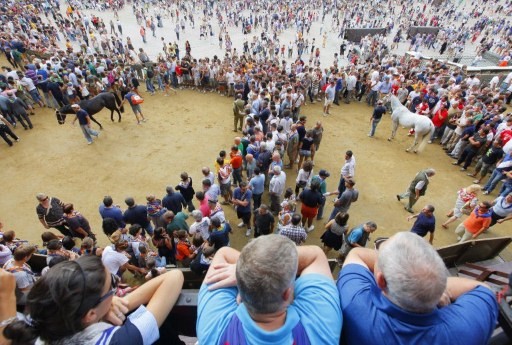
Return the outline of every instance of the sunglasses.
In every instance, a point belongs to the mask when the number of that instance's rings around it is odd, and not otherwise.
[[[111,273],[111,287],[109,291],[99,298],[99,300],[95,303],[94,307],[98,306],[100,304],[105,300],[112,296],[116,293],[119,281],[119,277],[114,274]]]

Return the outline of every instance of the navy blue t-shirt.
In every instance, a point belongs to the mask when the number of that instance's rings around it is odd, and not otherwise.
[[[432,215],[431,217],[427,217],[424,213],[420,213],[417,218],[411,230],[411,232],[415,233],[422,237],[423,237],[429,232],[434,232],[435,230],[435,217]]]
[[[236,188],[233,193],[233,198],[239,200],[244,201],[248,201],[248,202],[247,206],[243,206],[239,205],[237,207],[237,212],[242,213],[251,213],[251,207],[252,191],[248,189],[244,192],[242,192],[240,188]]]
[[[146,228],[149,223],[147,216],[147,211],[145,206],[141,205],[136,205],[135,207],[129,208],[124,212],[123,219],[126,223],[131,224],[138,224],[142,226],[140,227]]]

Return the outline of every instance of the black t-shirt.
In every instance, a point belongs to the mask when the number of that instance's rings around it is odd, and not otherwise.
[[[273,227],[273,225],[275,221],[273,216],[269,211],[265,214],[261,215],[258,208],[255,212],[255,224],[258,230],[260,235],[266,235],[272,233]]]
[[[475,152],[479,151],[482,146],[484,146],[487,140],[486,136],[485,135],[482,137],[479,132],[476,132],[473,136],[473,140],[478,142],[481,144],[478,146],[470,145],[468,146],[471,151]]]
[[[482,161],[487,164],[494,164],[500,159],[503,157],[504,152],[502,148],[491,146],[482,157]]]
[[[303,191],[299,196],[300,199],[303,204],[309,207],[317,207],[321,205],[323,201],[323,197],[321,193],[317,191],[314,191],[308,188]]]
[[[311,151],[311,147],[314,141],[312,137],[304,137],[302,141],[302,143],[301,150],[310,151]]]
[[[379,120],[381,119],[383,114],[385,114],[386,110],[385,106],[379,105],[374,109],[373,116],[372,114],[373,119]]]
[[[54,97],[57,97],[62,98],[63,96],[62,92],[60,88],[59,83],[53,82],[49,82],[47,86],[48,86],[48,90],[51,92]]]
[[[297,125],[297,130],[299,137],[299,141],[303,141],[301,140],[305,137],[306,131],[305,126],[303,125]]]

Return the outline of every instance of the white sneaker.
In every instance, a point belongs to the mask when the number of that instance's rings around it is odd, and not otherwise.
[[[250,237],[251,233],[251,229],[249,228],[248,228],[245,234],[246,237]]]
[[[244,226],[244,222],[240,222],[238,225],[238,227],[243,227]]]
[[[313,225],[312,225],[305,231],[308,233],[314,230],[315,226]]]

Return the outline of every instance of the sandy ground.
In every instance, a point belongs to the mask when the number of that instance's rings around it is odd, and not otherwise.
[[[72,202],[89,220],[95,233],[101,234],[101,221],[97,208],[105,195],[110,195],[124,208],[124,197],[133,196],[138,203],[145,203],[145,196],[151,193],[163,198],[167,184],[177,185],[181,171],[187,171],[194,181],[194,187],[200,188],[202,166],[212,166],[220,149],[228,149],[235,134],[232,130],[232,99],[213,93],[203,94],[190,90],[180,90],[177,95],[166,97],[160,94],[152,97],[146,94],[143,110],[149,121],[141,126],[136,125],[134,116],[128,108],[121,123],[110,123],[108,110],[96,116],[104,126],[99,139],[92,145],[87,145],[78,125],[73,127],[69,118],[65,125],[58,125],[54,112],[49,109],[38,110],[36,115],[31,117],[35,127],[32,131],[15,130],[22,140],[10,148],[2,141],[0,145],[0,160],[3,188],[0,200],[0,217],[6,229],[15,229],[18,237],[40,244],[40,234],[44,230],[36,216],[36,193],[45,192],[66,202]],[[406,188],[417,171],[427,167],[434,167],[438,173],[433,177],[426,196],[417,203],[414,211],[419,211],[427,203],[435,204],[438,226],[434,246],[448,245],[457,241],[453,231],[457,223],[452,224],[450,230],[444,230],[439,226],[445,218],[445,214],[454,204],[457,190],[472,183],[471,179],[450,164],[450,160],[436,143],[428,146],[422,154],[405,153],[404,148],[410,143],[405,130],[400,128],[395,142],[386,141],[390,131],[390,119],[387,115],[380,124],[375,138],[367,138],[371,109],[364,104],[354,102],[349,105],[334,106],[331,117],[323,118],[321,104],[303,106],[303,114],[308,116],[307,128],[312,127],[317,120],[321,120],[325,129],[323,142],[315,160],[315,173],[323,168],[332,173],[327,182],[328,190],[336,190],[345,150],[352,149],[356,158],[356,187],[360,192],[359,201],[353,204],[350,211],[350,227],[372,219],[378,223],[378,230],[372,237],[388,236],[398,231],[410,229],[411,224],[406,221],[408,214],[394,196]],[[239,249],[247,242],[243,229],[235,228],[238,221],[232,208],[227,209],[228,218],[234,226],[232,246]],[[324,221],[317,221],[315,230],[309,234],[307,244],[319,244]],[[481,237],[510,234],[510,224],[504,223]],[[296,175],[295,171],[286,170],[288,186],[293,186]],[[327,217],[332,209],[331,197],[325,212]],[[107,244],[106,236],[99,235],[100,244]]]

